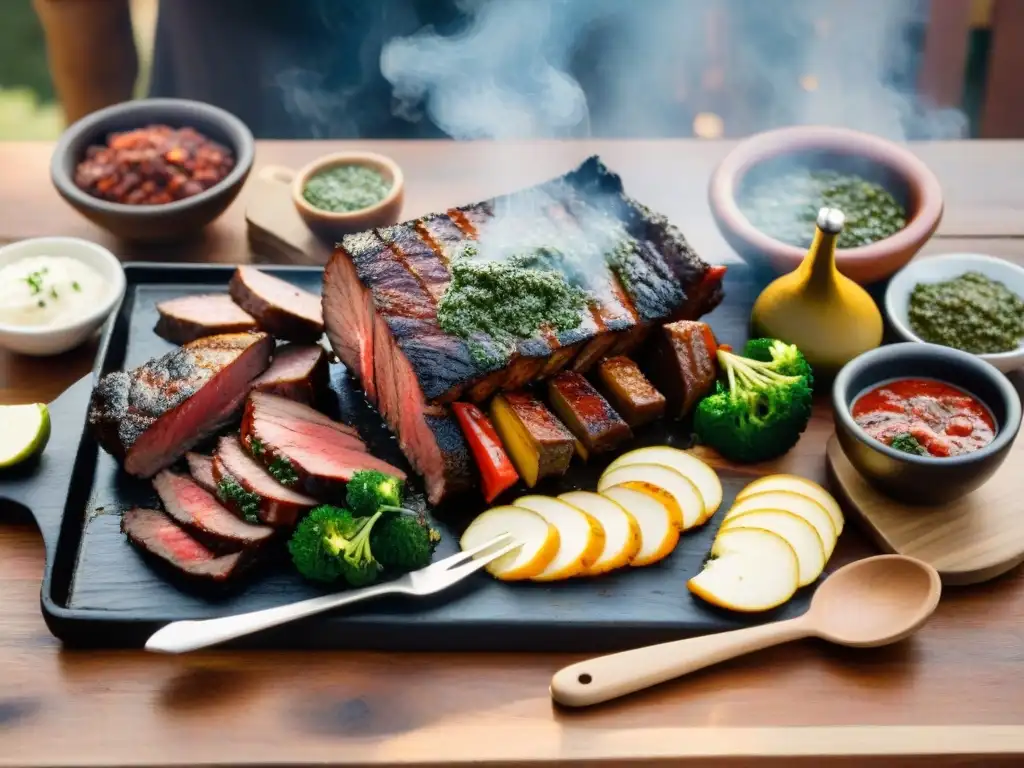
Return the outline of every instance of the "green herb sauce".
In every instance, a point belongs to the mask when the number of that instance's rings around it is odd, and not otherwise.
[[[352,164],[331,167],[318,172],[308,180],[303,189],[303,197],[311,205],[318,209],[333,212],[350,212],[367,208],[383,200],[391,189],[392,183],[376,170],[362,165]]]
[[[850,248],[867,245],[893,235],[906,226],[906,211],[885,188],[858,176],[827,170],[808,171],[802,170],[760,180],[742,190],[737,199],[738,205],[754,227],[775,239],[803,248],[809,247],[813,238],[818,211],[822,207],[839,208],[845,216],[845,226],[837,242],[838,248]]]
[[[283,457],[275,457],[268,468],[268,472],[282,485],[287,486],[292,486],[298,481],[298,477],[293,468],[289,460]]]
[[[262,498],[257,494],[246,491],[235,481],[224,479],[217,485],[217,496],[223,501],[234,505],[248,522],[258,523],[258,514]]]
[[[476,250],[468,246],[450,263],[451,281],[438,306],[438,321],[443,331],[467,340],[471,356],[478,365],[489,368],[503,365],[515,350],[516,342],[534,337],[544,326],[556,331],[568,330],[580,324],[588,298],[586,291],[569,283],[560,272],[528,266],[551,256],[534,253],[502,260],[475,260]]]
[[[928,455],[928,451],[920,443],[915,437],[908,433],[902,433],[893,438],[889,445],[894,449],[910,454],[923,456]]]
[[[991,279],[977,272],[967,272],[960,276],[943,282],[917,284],[911,294],[908,312],[909,323],[913,332],[924,341],[952,347],[975,354],[986,354],[1004,352],[1017,348],[1024,336],[1024,299],[1012,292],[1002,283]]]

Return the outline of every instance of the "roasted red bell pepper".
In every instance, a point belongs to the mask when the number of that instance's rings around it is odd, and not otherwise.
[[[456,402],[452,407],[480,470],[485,499],[489,503],[519,480],[519,476],[488,417],[476,406],[470,403]]]

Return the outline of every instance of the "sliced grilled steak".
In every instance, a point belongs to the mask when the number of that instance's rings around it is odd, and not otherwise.
[[[314,404],[328,386],[328,367],[326,350],[321,345],[306,345],[288,344],[278,348],[275,352],[270,367],[253,384],[253,390],[281,396],[296,401],[309,404]]]
[[[188,452],[185,457],[192,477],[198,485],[211,493],[216,493],[216,488],[217,482],[214,477],[213,470],[213,461],[212,457],[192,452]]]
[[[224,481],[237,483],[244,491],[259,496],[259,518],[264,524],[276,527],[292,527],[302,512],[316,505],[316,500],[282,485],[267,471],[266,467],[254,459],[242,446],[237,437],[220,437],[213,465],[213,473],[218,483]]]
[[[205,336],[258,330],[256,320],[241,308],[226,294],[206,294],[182,297],[158,303],[156,307],[160,315],[154,330],[161,337],[173,343],[183,344]]]
[[[158,510],[135,507],[127,511],[122,517],[121,528],[131,543],[150,555],[158,558],[185,575],[218,582],[226,581],[243,569],[246,561],[241,551],[219,556],[204,546],[176,524],[164,513]]]
[[[365,445],[350,427],[332,421],[322,414],[304,405],[271,395],[254,393],[247,402],[242,424],[242,443],[255,457],[259,458],[279,482],[318,499],[341,501],[344,496],[344,486],[355,471],[372,468],[405,479],[405,473],[368,453]]]
[[[264,543],[273,535],[273,530],[267,526],[255,525],[245,522],[226,508],[209,492],[200,487],[191,477],[164,470],[153,479],[153,485],[169,516],[179,525],[198,539],[219,550],[230,551],[255,548]]]
[[[140,477],[150,477],[171,464],[202,440],[235,418],[255,378],[268,368],[273,341],[266,333],[243,333],[203,337],[133,370],[112,372],[101,379],[92,394],[88,418],[89,427],[101,446],[120,461],[127,473]]]
[[[228,285],[231,298],[244,310],[255,318],[261,329],[280,339],[299,342],[316,342],[322,335],[324,329],[320,298],[281,279],[249,266],[239,266]]]

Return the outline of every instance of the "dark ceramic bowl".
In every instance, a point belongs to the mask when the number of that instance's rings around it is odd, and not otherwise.
[[[912,258],[937,229],[943,213],[943,197],[938,180],[928,167],[906,147],[878,136],[848,129],[823,126],[797,126],[760,133],[743,140],[725,157],[712,174],[708,191],[710,207],[717,226],[732,248],[753,266],[766,267],[776,273],[789,273],[802,262],[807,250],[773,238],[755,227],[742,211],[737,201],[746,184],[801,168],[828,169],[861,176],[885,187],[907,210],[907,226],[890,236],[865,246],[836,250],[836,266],[840,272],[860,284],[870,284],[892,275]]]
[[[202,102],[173,99],[146,99],[120,103],[90,114],[68,127],[59,139],[51,158],[51,179],[59,194],[79,212],[98,225],[123,240],[152,242],[182,239],[194,234],[219,217],[237,196],[252,167],[255,147],[253,136],[243,122],[229,112]],[[185,199],[158,205],[127,205],[102,200],[79,188],[73,181],[75,169],[90,145],[105,143],[109,133],[140,128],[151,124],[165,124],[175,128],[190,127],[230,149],[234,153],[235,165],[226,178],[201,193]]]
[[[878,490],[902,502],[920,504],[941,504],[960,498],[979,487],[993,475],[1007,457],[1020,428],[1022,414],[1020,398],[1009,380],[992,365],[971,354],[939,345],[909,342],[884,346],[862,354],[843,367],[833,383],[833,404],[837,439],[854,467]],[[871,437],[854,422],[851,413],[852,405],[862,393],[886,381],[908,377],[937,379],[969,392],[989,408],[996,423],[996,435],[992,442],[978,451],[950,457],[915,456],[895,450]]]

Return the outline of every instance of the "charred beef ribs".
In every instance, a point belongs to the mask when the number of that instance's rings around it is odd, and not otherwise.
[[[392,226],[343,237],[325,269],[323,293],[324,327],[332,347],[384,417],[412,465],[424,476],[431,503],[474,484],[475,476],[461,435],[445,404],[460,398],[481,402],[500,389],[512,389],[567,368],[584,373],[606,354],[627,354],[643,342],[652,327],[677,319],[696,319],[721,303],[724,268],[708,265],[695,254],[678,228],[625,195],[620,177],[610,171],[594,156],[569,174],[535,188]],[[441,330],[436,311],[450,280],[450,261],[467,242],[507,241],[510,229],[531,253],[544,251],[536,233],[549,233],[563,259],[552,265],[594,298],[578,327],[557,333],[541,330],[532,338],[519,341],[510,359],[495,370],[485,356],[472,354],[465,340]],[[486,349],[489,339],[474,340]]]
[[[320,339],[324,329],[320,298],[272,275],[249,266],[239,266],[229,284],[230,295],[239,306],[255,318],[261,329],[282,340],[312,343]]]
[[[213,461],[212,457],[206,455],[193,452],[188,452],[185,457],[188,465],[190,474],[198,485],[211,493],[216,493],[216,488],[217,482],[214,477],[213,472]]]
[[[224,582],[243,569],[249,560],[242,551],[219,556],[192,537],[161,511],[136,507],[128,510],[122,517],[121,528],[131,542],[148,554],[161,560],[174,569],[190,577],[217,582]]]
[[[253,384],[253,390],[281,396],[293,400],[312,405],[328,387],[328,367],[326,350],[321,345],[308,345],[288,344],[280,347],[275,351],[270,367]]]
[[[254,459],[243,447],[238,437],[220,437],[213,463],[213,474],[218,483],[222,481],[234,482],[244,491],[259,497],[258,518],[267,525],[277,527],[292,527],[302,512],[316,505],[316,500],[284,486],[271,475],[265,466]]]
[[[365,445],[353,428],[334,421],[309,406],[276,396],[253,391],[246,404],[241,431],[242,442],[250,454],[262,461],[272,475],[281,483],[316,498],[331,501],[341,501],[344,497],[344,487],[355,471],[372,468],[405,479],[405,473],[368,453]]]
[[[227,509],[209,492],[201,487],[190,477],[165,470],[157,474],[153,481],[153,485],[169,517],[199,540],[220,551],[234,551],[242,549],[254,549],[267,541],[274,534],[270,527],[247,523]]]
[[[221,334],[258,330],[256,320],[242,309],[226,294],[209,294],[182,297],[158,303],[156,307],[160,316],[154,330],[159,336],[173,343],[184,344],[202,337]]]
[[[127,473],[140,477],[150,477],[171,464],[202,440],[230,421],[244,401],[253,380],[268,367],[273,343],[266,333],[239,333],[200,338],[130,371],[115,371],[104,376],[93,391],[88,416],[88,425],[101,446],[121,462]]]

